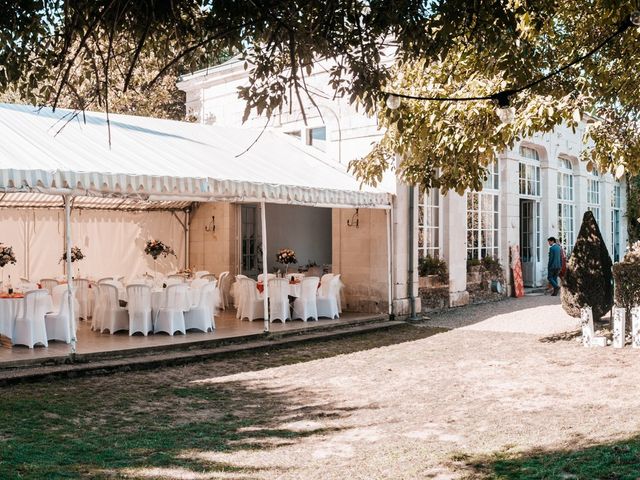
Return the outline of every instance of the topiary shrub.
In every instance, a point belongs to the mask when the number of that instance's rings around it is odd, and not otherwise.
[[[433,257],[429,255],[427,255],[419,259],[419,276],[437,275],[440,281],[445,283],[448,282],[448,270],[447,265],[445,260],[437,257]]]
[[[613,272],[615,288],[615,294],[614,298],[616,306],[626,308],[628,312],[632,306],[640,305],[640,241],[633,244],[630,249],[625,255],[622,261],[613,266]]]
[[[562,283],[561,299],[564,310],[573,317],[580,317],[580,309],[589,305],[592,309],[594,319],[599,319],[607,313],[613,305],[612,262],[598,226],[592,212],[588,211],[584,214],[583,221],[577,239],[567,266],[567,270]]]

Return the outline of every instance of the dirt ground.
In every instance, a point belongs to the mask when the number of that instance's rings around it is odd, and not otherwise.
[[[265,392],[280,396],[290,415],[282,415],[275,427],[306,433],[292,441],[279,441],[253,449],[240,449],[229,453],[184,451],[184,455],[208,462],[246,468],[246,476],[236,473],[229,478],[220,472],[194,472],[171,469],[133,470],[126,472],[136,477],[203,478],[354,479],[421,479],[478,478],[472,460],[507,452],[513,455],[544,451],[572,450],[632,437],[640,431],[640,374],[638,349],[584,348],[576,340],[540,341],[549,335],[574,329],[576,322],[563,314],[556,298],[532,297],[447,311],[433,316],[428,324],[460,328],[423,339],[319,360],[225,376],[207,375],[192,381],[202,384],[223,384],[237,381],[255,392],[256,405]],[[578,478],[569,474],[553,478]]]

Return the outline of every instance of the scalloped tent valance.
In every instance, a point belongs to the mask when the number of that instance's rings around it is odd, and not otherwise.
[[[219,127],[143,117],[111,115],[108,128],[105,113],[58,110],[0,103],[0,206],[29,206],[46,203],[42,198],[71,192],[82,203],[106,206],[129,205],[135,201],[155,202],[157,209],[164,201],[174,205],[181,202],[204,201],[261,201],[319,206],[380,208],[390,208],[392,193],[364,187],[338,163],[282,134],[269,131],[262,133],[254,129]],[[241,155],[254,142],[253,147]]]

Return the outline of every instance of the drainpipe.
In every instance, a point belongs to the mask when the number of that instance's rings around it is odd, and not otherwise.
[[[414,225],[414,217],[415,203],[414,199],[415,195],[415,187],[411,184],[409,187],[409,219],[408,226],[409,230],[408,241],[408,253],[409,257],[408,268],[408,279],[407,283],[408,289],[408,296],[410,303],[410,315],[408,319],[410,321],[420,320],[416,316],[416,299],[414,293],[414,271],[415,267],[414,262],[415,238]]]

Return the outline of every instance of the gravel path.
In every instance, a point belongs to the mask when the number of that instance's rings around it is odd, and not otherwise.
[[[265,392],[282,396],[290,414],[274,420],[273,428],[307,433],[290,441],[279,439],[269,444],[265,439],[255,438],[256,447],[228,452],[184,452],[184,456],[219,465],[246,468],[246,474],[235,473],[227,477],[221,470],[202,472],[157,469],[128,471],[132,476],[154,478],[367,479],[428,479],[479,478],[469,470],[469,462],[498,452],[521,453],[539,450],[575,449],[617,439],[626,439],[640,431],[640,416],[625,414],[640,411],[640,350],[584,349],[575,341],[542,342],[540,337],[575,328],[575,321],[565,316],[556,298],[539,296],[447,311],[434,315],[428,324],[460,328],[423,339],[309,362],[224,376],[202,376],[194,382],[224,384],[236,382],[255,392],[256,403]]]

